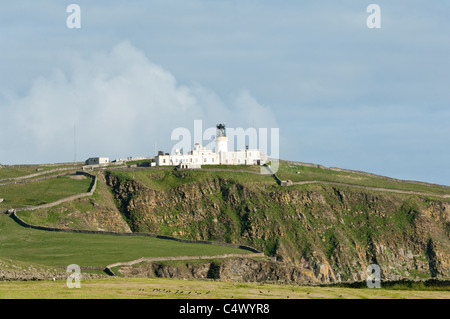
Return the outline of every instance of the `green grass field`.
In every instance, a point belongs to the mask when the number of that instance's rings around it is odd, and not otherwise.
[[[0,205],[0,209],[19,208],[29,206],[35,206],[52,202],[73,195],[87,192],[91,183],[91,179],[87,178],[81,179],[73,179],[68,176],[55,177],[55,178],[27,183],[12,184],[0,186],[0,198],[5,199]]]
[[[72,168],[76,169],[79,168],[79,164],[74,164],[70,164],[50,165],[16,165],[0,168],[0,180],[4,179],[21,177],[34,174],[39,173],[47,172],[55,169],[64,168]]]
[[[115,278],[81,280],[81,288],[68,289],[64,280],[31,282],[0,282],[0,298],[81,299],[197,299],[322,299],[450,299],[450,290],[416,290],[382,288],[378,289],[358,288],[318,287],[310,287],[291,285],[284,285],[224,282],[207,280],[187,280],[152,278]]]
[[[181,170],[174,172],[173,168],[156,169],[148,168],[150,169],[136,170],[112,170],[110,173],[119,177],[124,180],[135,180],[150,188],[158,190],[167,190],[184,184],[195,183],[200,183],[214,178],[231,179],[238,182],[244,183],[247,185],[251,183],[261,185],[275,185],[273,177],[266,175],[250,174],[243,172],[228,171],[200,170]]]
[[[89,266],[104,267],[111,263],[129,261],[144,257],[189,256],[231,254],[244,254],[249,252],[237,248],[203,244],[191,244],[149,237],[134,236],[135,237],[94,234],[66,233],[36,230],[23,227],[19,225],[7,215],[0,215],[0,247],[1,257],[27,262],[51,266],[65,267],[70,264],[77,264],[81,266]]]
[[[427,185],[415,183],[395,181],[378,177],[348,172],[337,171],[314,167],[304,166],[297,164],[289,164],[284,162],[280,162],[279,169],[277,174],[281,180],[290,180],[294,182],[311,181],[318,181],[342,183],[354,185],[401,190],[426,193],[434,193],[438,195],[445,195],[450,194],[450,187],[441,187],[437,185]]]
[[[274,179],[270,176],[266,175],[248,174],[244,172],[237,172],[236,170],[258,173],[261,167],[252,166],[209,165],[204,166],[202,170],[181,170],[174,174],[172,167],[153,169],[153,168],[137,170],[114,170],[110,172],[124,179],[135,180],[153,189],[162,190],[170,189],[181,185],[205,180],[216,177],[225,178],[229,178],[239,182],[266,185],[270,185],[274,184]],[[450,187],[444,187],[437,185],[429,185],[417,183],[407,182],[349,172],[336,171],[322,168],[305,166],[281,161],[277,175],[281,180],[290,180],[294,182],[313,181],[340,183],[359,186],[382,188],[425,193],[432,193],[438,195],[450,195]],[[223,171],[228,169],[231,170],[229,172]],[[177,175],[183,177],[178,179]],[[216,169],[221,171],[213,171]]]
[[[60,228],[63,225],[67,226],[73,229],[98,230],[98,228],[93,224],[79,218],[80,215],[75,212],[79,212],[82,214],[87,213],[96,209],[96,207],[111,211],[117,210],[111,192],[107,186],[102,175],[98,173],[97,186],[95,191],[92,196],[79,199],[72,201],[65,202],[50,208],[42,208],[31,211],[23,211],[17,212],[17,215],[28,224]]]

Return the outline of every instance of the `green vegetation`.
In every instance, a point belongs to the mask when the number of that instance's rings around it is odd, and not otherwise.
[[[87,224],[82,222],[78,215],[73,214],[74,209],[75,210],[86,212],[90,209],[92,209],[92,204],[84,200],[75,201],[64,203],[54,207],[39,209],[31,211],[22,211],[16,213],[22,220],[29,224],[49,227],[62,228],[68,227],[72,229],[97,230],[96,229],[92,229]]]
[[[450,194],[450,187],[443,187],[436,185],[427,185],[416,183],[397,181],[385,178],[365,175],[356,173],[339,171],[328,169],[315,167],[303,166],[299,164],[290,164],[282,161],[281,160],[277,174],[281,180],[292,180],[293,182],[312,181],[332,182],[371,187],[384,188],[417,192],[428,193],[434,193],[440,195]]]
[[[257,183],[260,185],[274,185],[274,181],[272,177],[267,175],[248,174],[244,172],[203,170],[180,170],[176,171],[172,168],[157,169],[129,170],[111,170],[106,173],[111,174],[116,176],[125,181],[133,180],[149,188],[157,190],[166,190],[187,184],[199,183],[216,178],[229,179],[237,182],[241,182],[246,184]]]
[[[424,280],[413,281],[409,281],[405,280],[401,281],[383,282],[381,284],[381,290],[390,290],[421,291],[425,292],[430,291],[439,292],[437,291],[448,292],[450,295],[450,281],[440,281],[427,279],[429,280],[422,279]],[[353,283],[339,283],[331,285],[322,285],[322,287],[332,287],[345,288],[362,289],[366,289],[367,285],[365,281]]]
[[[150,166],[151,162],[152,161],[148,159],[144,159],[142,160],[136,160],[130,161],[126,161],[126,165],[131,165],[146,166]]]
[[[118,179],[114,190],[123,214],[127,216],[129,225],[134,231],[151,232],[191,239],[215,240],[252,246],[268,255],[287,262],[300,262],[302,258],[316,264],[324,262],[316,259],[317,254],[321,254],[331,266],[334,273],[339,273],[343,280],[351,280],[356,273],[363,271],[361,264],[366,262],[390,265],[392,272],[403,270],[399,275],[409,278],[430,278],[429,260],[416,260],[412,256],[408,263],[400,262],[399,247],[411,251],[414,256],[425,254],[424,241],[430,236],[439,243],[441,251],[445,256],[448,239],[443,236],[440,223],[429,219],[424,213],[431,210],[440,215],[440,203],[448,201],[427,197],[376,190],[355,188],[350,186],[318,184],[295,185],[288,187],[278,187],[271,176],[234,172],[198,170],[193,171],[168,169],[158,170],[141,170],[111,171]],[[437,226],[433,232],[427,235],[419,228],[426,223]]]
[[[115,278],[82,280],[80,289],[68,289],[65,280],[32,282],[28,281],[22,282],[0,282],[0,298],[22,298],[27,299],[31,298],[54,299],[104,299],[126,298],[139,299],[203,299],[207,298],[214,299],[327,299],[446,299],[450,298],[449,290],[409,289],[383,289],[332,287],[311,287],[284,285],[247,283],[237,283],[206,280],[187,280],[152,278],[125,278],[113,277]]]
[[[28,183],[9,184],[9,185],[0,186],[0,198],[5,199],[0,205],[0,209],[15,208],[19,208],[29,206],[35,206],[52,202],[73,195],[87,192],[91,183],[91,179],[87,178],[79,179],[73,179],[68,176],[62,176],[54,178]]]
[[[20,261],[7,258],[6,258],[2,257],[0,257],[0,271],[3,269],[8,270],[12,270],[20,272],[24,272],[28,271],[32,269],[36,272],[51,272],[55,271],[55,268],[48,266],[39,264]]]
[[[272,176],[255,174],[261,168],[254,166],[215,166],[200,170],[175,170],[171,167],[138,169],[122,169],[108,168],[106,174],[112,186],[107,186],[100,170],[97,191],[91,197],[32,212],[20,212],[19,216],[31,224],[57,227],[61,225],[77,229],[96,229],[117,226],[117,220],[134,231],[147,232],[197,240],[212,240],[250,245],[281,261],[300,262],[303,258],[315,268],[326,260],[334,273],[339,275],[342,280],[351,280],[353,275],[365,270],[360,266],[372,261],[390,267],[392,272],[409,278],[429,278],[431,270],[435,275],[441,270],[439,260],[448,256],[448,237],[450,223],[441,222],[447,200],[424,196],[395,193],[381,190],[356,188],[351,185],[404,190],[441,195],[450,193],[449,187],[408,183],[354,173],[336,171],[281,162],[278,174],[283,180],[302,181],[325,181],[345,185],[308,184],[279,187]],[[84,266],[104,266],[111,263],[146,257],[188,255],[217,255],[227,253],[241,253],[246,251],[219,246],[181,243],[146,237],[122,237],[118,236],[47,232],[22,228],[5,216],[0,216],[0,249],[7,258],[53,266],[64,266],[74,263]],[[75,180],[66,176],[32,183],[6,185],[0,188],[0,197],[5,199],[0,208],[21,207],[49,202],[71,195],[86,192],[91,179]],[[428,248],[423,245],[430,239],[434,240]]]
[[[274,179],[267,175],[246,174],[238,171],[246,171],[254,173],[259,173],[261,168],[258,166],[236,165],[205,165],[202,170],[180,170],[175,174],[172,167],[142,170],[115,170],[110,172],[124,180],[134,180],[150,188],[158,190],[167,190],[185,184],[204,181],[216,177],[232,179],[237,182],[266,185],[274,185]],[[350,172],[346,172],[316,167],[312,167],[280,161],[279,169],[277,175],[283,180],[290,180],[294,182],[313,181],[337,183],[360,186],[426,193],[432,193],[438,195],[450,195],[450,187],[441,186],[437,185],[416,183],[404,181],[397,181],[392,179],[361,174]]]
[[[61,168],[72,168],[76,169],[79,168],[79,164],[74,164],[69,164],[47,165],[17,165],[7,166],[0,169],[0,180],[4,179],[21,177],[38,173],[41,173]]]
[[[68,227],[72,229],[97,230],[99,229],[92,223],[92,219],[89,219],[89,213],[96,214],[104,219],[103,225],[107,225],[108,218],[104,212],[107,211],[112,212],[117,211],[110,189],[108,188],[102,175],[98,173],[97,186],[95,191],[92,196],[62,203],[50,208],[43,208],[30,211],[21,211],[16,213],[21,219],[30,224],[57,228]],[[106,230],[119,231],[123,231],[114,228]],[[106,227],[100,227],[103,229]]]
[[[18,225],[8,216],[0,214],[0,249],[2,257],[27,262],[51,266],[66,266],[70,264],[77,264],[81,266],[98,266],[104,267],[109,264],[121,261],[129,261],[144,257],[189,256],[231,254],[244,254],[248,251],[230,247],[204,244],[192,244],[141,236],[119,236],[109,235],[53,232],[30,229]]]
[[[222,170],[241,171],[245,171],[259,173],[261,168],[260,166],[252,165],[204,165],[203,167],[202,165],[202,170]]]
[[[439,283],[441,282],[424,281],[426,282],[405,282],[385,283],[382,287],[383,289],[388,290],[397,290],[418,291],[441,291],[450,293],[450,287],[449,282]]]

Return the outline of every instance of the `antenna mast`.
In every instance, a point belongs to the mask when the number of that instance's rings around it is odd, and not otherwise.
[[[76,163],[76,157],[77,159],[76,152],[76,124],[74,124],[74,163]]]

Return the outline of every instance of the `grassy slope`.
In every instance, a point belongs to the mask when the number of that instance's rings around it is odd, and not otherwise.
[[[89,234],[65,233],[42,231],[21,227],[6,215],[0,215],[0,249],[2,257],[28,262],[32,262],[50,266],[66,266],[73,263],[83,266],[105,266],[112,263],[122,261],[130,261],[142,257],[183,256],[213,255],[233,253],[246,253],[246,251],[235,248],[203,244],[189,244],[149,237],[127,237],[107,235]]]
[[[92,197],[79,199],[61,204],[50,208],[39,209],[31,211],[23,211],[17,213],[19,217],[29,224],[60,228],[66,225],[73,229],[98,230],[95,224],[89,219],[90,213],[100,213],[104,220],[104,225],[103,229],[114,231],[124,231],[106,227],[108,222],[115,221],[116,225],[121,223],[115,215],[115,211],[119,217],[120,215],[115,204],[110,190],[106,184],[102,174],[98,174],[97,185],[96,190]],[[98,222],[101,223],[100,219]],[[124,225],[126,224],[123,220]]]
[[[0,186],[0,198],[5,199],[0,205],[0,209],[15,208],[30,206],[34,206],[49,203],[58,200],[62,198],[81,193],[87,192],[91,182],[88,178],[79,180],[73,179],[67,176],[56,177],[56,178],[29,183],[9,184],[11,185]]]
[[[274,180],[271,176],[265,175],[249,174],[244,172],[204,170],[194,170],[174,172],[173,168],[166,168],[164,169],[130,170],[122,170],[112,171],[113,174],[124,180],[134,180],[152,189],[159,190],[167,190],[186,184],[200,183],[200,182],[209,180],[214,177],[221,178],[226,178],[247,184],[257,184],[261,186],[268,185],[274,185]]]
[[[366,175],[350,172],[343,172],[322,168],[305,166],[288,162],[281,161],[279,167],[277,174],[282,180],[290,180],[294,182],[313,181],[318,181],[339,183],[362,186],[393,189],[425,193],[434,193],[438,195],[450,195],[450,187],[430,184],[429,185],[404,181],[398,181],[387,178]],[[188,171],[185,178],[174,178],[173,168],[133,170],[120,170],[114,171],[114,174],[124,179],[139,181],[149,188],[160,190],[167,190],[183,184],[187,184],[202,181],[212,177],[232,178],[238,181],[269,184],[273,184],[273,179],[269,176],[259,176],[255,174],[248,174],[241,172],[236,172],[236,170],[258,173],[260,169],[255,166],[244,166],[216,165],[214,166],[204,166],[204,170],[198,170]],[[230,172],[222,171],[230,168]],[[221,171],[213,171],[217,169]],[[183,171],[179,171],[181,175]]]
[[[29,211],[18,212],[17,215],[28,224],[50,227],[55,227],[57,228],[67,224],[72,229],[98,230],[91,227],[77,215],[73,214],[74,211],[79,211],[84,214],[93,208],[93,206],[88,199],[83,198],[73,201],[64,203],[50,208],[46,208]]]
[[[75,164],[61,164],[59,165],[16,165],[0,168],[0,180],[4,179],[21,177],[38,173],[41,173],[61,168],[73,168],[75,169],[80,167]]]
[[[321,168],[304,166],[297,164],[281,162],[277,174],[282,180],[292,180],[293,182],[312,181],[318,181],[335,182],[362,186],[386,188],[427,193],[446,194],[450,194],[450,187],[443,187],[436,185],[427,185],[416,183],[395,181],[395,180],[349,172],[344,172]]]

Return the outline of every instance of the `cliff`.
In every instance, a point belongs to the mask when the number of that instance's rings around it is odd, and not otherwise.
[[[445,279],[450,277],[450,201],[431,197],[401,194],[347,187],[323,185],[296,185],[288,187],[279,187],[263,178],[249,173],[222,174],[218,172],[198,172],[166,170],[162,172],[152,172],[137,174],[139,178],[131,178],[113,171],[107,173],[106,180],[114,195],[116,203],[132,231],[155,233],[189,239],[212,240],[249,245],[264,251],[266,255],[276,257],[278,262],[264,264],[260,261],[252,261],[245,264],[256,262],[270,273],[279,272],[280,261],[284,267],[295,267],[286,273],[299,272],[297,277],[304,281],[345,282],[365,280],[367,265],[376,263],[381,267],[383,280],[418,279]]]
[[[288,283],[307,284],[316,284],[321,282],[321,277],[320,273],[315,274],[299,266],[287,265],[283,263],[275,263],[267,260],[238,257],[240,258],[229,258],[222,260],[216,260],[200,262],[196,261],[186,262],[159,262],[143,263],[136,265],[119,267],[118,273],[125,277],[152,277],[167,278],[190,279],[208,279],[238,282]]]

